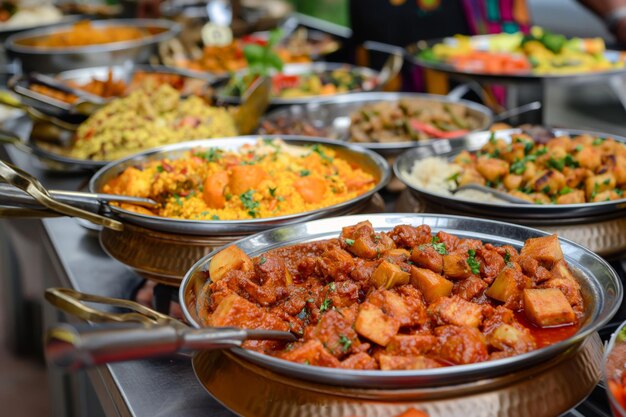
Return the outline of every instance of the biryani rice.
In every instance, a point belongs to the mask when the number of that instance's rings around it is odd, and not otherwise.
[[[141,88],[126,97],[114,100],[97,111],[79,127],[73,147],[69,151],[69,156],[79,159],[98,160],[113,160],[154,147],[195,139],[236,136],[237,132],[232,116],[227,109],[208,106],[200,97],[193,96],[183,99],[178,91],[168,85],[162,85],[157,88]]]
[[[103,192],[151,198],[162,204],[153,211],[128,205],[122,207],[146,214],[179,219],[202,220],[240,220],[275,217],[310,211],[348,201],[372,189],[377,181],[371,174],[341,158],[332,149],[321,146],[310,147],[290,146],[281,141],[261,141],[254,146],[244,146],[237,152],[224,152],[214,148],[192,151],[180,159],[153,161],[140,168],[130,167],[103,187]],[[226,184],[219,181],[220,176],[226,179]]]

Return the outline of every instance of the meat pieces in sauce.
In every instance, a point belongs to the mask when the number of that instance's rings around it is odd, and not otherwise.
[[[498,359],[524,353],[561,340],[576,331],[583,316],[584,306],[579,284],[566,262],[556,235],[529,239],[519,253],[511,246],[497,246],[440,232],[434,236],[429,226],[400,225],[387,232],[376,231],[368,221],[344,228],[338,238],[274,249],[252,259],[232,246],[217,254],[209,268],[212,280],[201,293],[202,322],[206,325],[289,330],[300,337],[295,343],[247,341],[244,347],[299,363],[336,368],[397,370],[424,369]],[[551,334],[550,326],[562,326]]]

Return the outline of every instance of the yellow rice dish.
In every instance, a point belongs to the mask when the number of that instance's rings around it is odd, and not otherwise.
[[[304,212],[334,205],[354,198],[372,189],[378,183],[375,177],[353,163],[336,155],[335,150],[319,145],[309,147],[289,145],[279,140],[260,140],[254,145],[245,145],[235,152],[213,148],[193,150],[180,159],[152,161],[140,168],[130,167],[103,187],[103,192],[155,199],[161,205],[151,211],[144,208],[125,204],[122,208],[145,214],[171,218],[197,220],[243,220],[275,217]]]
[[[207,138],[236,136],[237,132],[232,115],[226,109],[209,106],[201,98],[194,96],[181,98],[180,93],[171,86],[165,84],[155,88],[145,88],[137,90],[126,97],[115,99],[97,111],[79,127],[72,147],[68,152],[69,156],[79,159],[98,160],[113,160],[154,147],[190,140]]]

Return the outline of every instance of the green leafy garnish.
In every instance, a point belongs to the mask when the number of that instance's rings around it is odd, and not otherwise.
[[[195,156],[202,158],[209,162],[216,162],[219,158],[223,152],[221,149],[217,148],[210,148],[203,152],[197,152],[196,151]]]
[[[177,205],[182,206],[183,204],[183,203],[179,195],[178,194],[174,194],[173,196],[175,200]]]
[[[355,240],[351,239],[344,239],[344,241],[348,246],[352,246],[355,242]]]
[[[254,190],[249,190],[239,196],[244,208],[248,210],[247,214],[254,218],[258,217],[259,202],[255,201],[253,196],[254,194]]]
[[[281,71],[283,68],[283,61],[275,51],[274,48],[279,42],[283,35],[282,29],[275,29],[270,32],[268,41],[266,45],[248,44],[244,47],[243,52],[249,67],[249,73],[264,76],[269,74],[271,70]]]
[[[561,195],[564,195],[572,192],[573,191],[570,187],[566,186],[559,191],[560,196]]]
[[[322,312],[326,311],[330,309],[332,305],[332,299],[326,298],[325,298],[322,303],[320,307],[320,312]]]
[[[603,143],[603,139],[598,137],[599,138],[595,138],[592,143],[593,146],[598,146],[602,144]]]
[[[301,170],[299,174],[300,174],[301,177],[305,177],[310,175],[310,171],[306,169],[302,170]]]
[[[454,181],[456,182],[461,174],[462,173],[459,172],[455,173],[446,178],[446,181]]]
[[[275,194],[277,187],[268,187],[268,190],[271,196],[274,197],[275,197]]]
[[[211,216],[211,219],[214,220],[220,220],[219,216],[214,214],[214,215]]]
[[[266,263],[267,259],[266,258],[262,256],[260,259],[258,264],[260,265],[264,265],[262,264]]]
[[[470,249],[469,251],[468,249],[468,256],[467,263],[469,266],[473,274],[479,274],[480,272],[480,262],[475,258],[476,254],[475,250],[474,249]]]
[[[582,145],[578,145],[573,149],[577,152],[579,152],[583,150],[583,146]]]
[[[324,151],[320,145],[316,144],[311,147],[312,151],[318,154],[321,158],[323,160],[329,163],[333,163],[333,158],[326,155]]]
[[[352,342],[349,338],[344,335],[340,335],[339,338],[339,342],[342,346],[344,352],[347,352],[350,348],[352,344]]]
[[[509,251],[507,250],[505,251],[504,260],[506,264],[510,264],[511,261],[510,260],[511,257]]]
[[[157,172],[160,173],[164,172],[164,169],[162,165],[158,165],[156,168]]]
[[[442,255],[447,255],[448,253],[446,246],[444,242],[440,242],[440,240],[437,236],[433,236],[432,238],[432,242],[431,243],[436,252],[437,252]]]
[[[331,282],[329,285],[329,287],[330,291],[334,291],[336,290],[336,286],[335,282]]]
[[[626,326],[619,331],[617,338],[620,342],[622,342],[626,341]]]

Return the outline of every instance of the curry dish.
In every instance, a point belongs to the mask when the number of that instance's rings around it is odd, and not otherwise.
[[[93,26],[90,21],[82,21],[75,24],[68,30],[55,32],[49,35],[32,40],[26,40],[22,43],[41,48],[69,48],[128,41],[137,40],[144,38],[149,34],[132,26]]]
[[[200,220],[242,220],[274,217],[310,211],[348,201],[374,188],[378,179],[354,163],[339,156],[332,148],[316,145],[309,147],[289,145],[280,140],[261,140],[256,144],[243,146],[237,151],[224,151],[218,148],[198,149],[179,159],[174,160],[166,159],[150,162],[140,167],[129,167],[118,176],[104,185],[102,192],[151,198],[160,203],[160,207],[151,211],[141,207],[126,205],[122,207],[146,214],[174,218]]]
[[[520,252],[511,246],[496,246],[473,239],[463,239],[444,232],[433,235],[427,225],[418,226],[400,225],[388,232],[376,232],[367,220],[352,226],[343,228],[339,238],[274,249],[252,259],[236,246],[230,246],[215,255],[208,266],[209,279],[198,295],[197,308],[201,324],[205,326],[229,326],[290,331],[299,336],[299,340],[290,344],[273,341],[245,341],[244,347],[287,360],[315,366],[370,370],[396,370],[425,369],[499,359],[525,353],[566,339],[578,330],[585,308],[579,284],[566,263],[556,234],[527,240]]]

